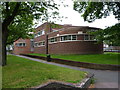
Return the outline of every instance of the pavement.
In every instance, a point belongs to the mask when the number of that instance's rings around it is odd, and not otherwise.
[[[43,60],[32,58],[20,55],[15,55],[17,56],[29,59],[30,60],[31,60],[43,63],[54,65],[58,66],[63,67],[69,68],[81,71],[86,71],[90,73],[94,74],[95,82],[95,88],[117,88],[117,90],[120,90],[120,82],[118,86],[118,80],[119,78],[118,77],[120,76],[120,72],[118,71],[103,70],[88,69],[79,67],[72,66],[60,64],[52,62],[48,62]]]

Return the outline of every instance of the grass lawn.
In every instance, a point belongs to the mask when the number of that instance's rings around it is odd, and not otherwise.
[[[61,67],[53,65],[50,65],[34,61],[32,61],[28,59],[26,59],[19,57],[11,55],[8,55],[8,59],[7,63],[8,63],[6,67],[5,65],[2,69],[2,76],[3,74],[2,79],[3,79],[2,82],[2,87],[5,88],[25,88],[30,87],[37,86],[50,80],[56,80],[68,82],[72,83],[76,83],[81,81],[86,75],[88,73],[84,72],[75,70]]]
[[[52,58],[57,58],[69,60],[81,62],[86,62],[100,64],[107,64],[120,65],[120,63],[118,63],[118,57],[120,57],[120,53],[111,52],[107,52],[103,54],[99,54],[85,55],[51,55]],[[38,54],[34,53],[29,55],[45,56],[47,55],[43,54]]]

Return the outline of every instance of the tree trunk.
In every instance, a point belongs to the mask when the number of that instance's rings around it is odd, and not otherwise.
[[[2,62],[2,66],[5,66],[7,63],[7,57],[6,54],[7,56],[6,47],[5,41],[3,41],[5,39],[2,39]]]
[[[4,26],[2,26],[2,66],[5,66],[7,63],[7,57],[6,46],[8,34],[7,32],[8,32],[7,28]]]

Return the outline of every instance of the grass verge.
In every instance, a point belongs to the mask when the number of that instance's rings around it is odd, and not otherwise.
[[[116,65],[120,65],[120,63],[118,63],[118,57],[120,57],[120,53],[111,52],[107,52],[103,54],[98,54],[84,55],[51,55],[52,58],[56,58],[68,60],[82,62],[94,63],[99,64],[109,64]],[[46,57],[46,55],[45,54],[41,54],[33,53],[29,55],[43,56]]]
[[[5,88],[28,88],[40,85],[41,84],[45,83],[50,80],[57,80],[66,82],[75,83],[80,82],[84,77],[85,79],[85,77],[87,73],[85,72],[80,71],[66,68],[61,67],[53,65],[46,64],[34,61],[32,61],[28,59],[23,58],[11,55],[8,55],[8,58],[7,65],[2,68],[3,69],[2,72],[2,76],[3,74],[2,79],[3,79],[2,83],[2,87]]]

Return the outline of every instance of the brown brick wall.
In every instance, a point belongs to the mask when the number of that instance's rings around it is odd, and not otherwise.
[[[34,39],[34,42],[44,41],[45,39],[45,35],[42,35]]]
[[[26,39],[22,40],[24,39],[21,39],[17,40],[15,43],[14,41],[14,48],[13,53],[16,54],[22,54],[33,53],[29,50],[31,50],[30,43],[30,39]],[[23,47],[19,47],[15,45],[15,44],[19,42],[25,42],[26,44],[27,45]]]
[[[82,34],[78,35],[77,36],[77,40],[84,40],[84,35]]]
[[[71,42],[62,42],[51,44],[49,46],[49,53],[52,54],[90,54],[103,53],[102,47],[104,46],[101,44],[94,44],[97,42],[93,41],[73,41]]]
[[[77,32],[81,30],[68,29],[67,30],[59,31],[60,35],[65,34],[73,34],[71,33],[75,34],[73,33],[79,33]]]
[[[45,46],[40,46],[42,47],[35,47],[34,49],[34,53],[41,53],[45,54]]]
[[[48,35],[50,39],[51,36],[52,37],[57,36],[58,33],[59,35],[59,31],[51,33]]]

